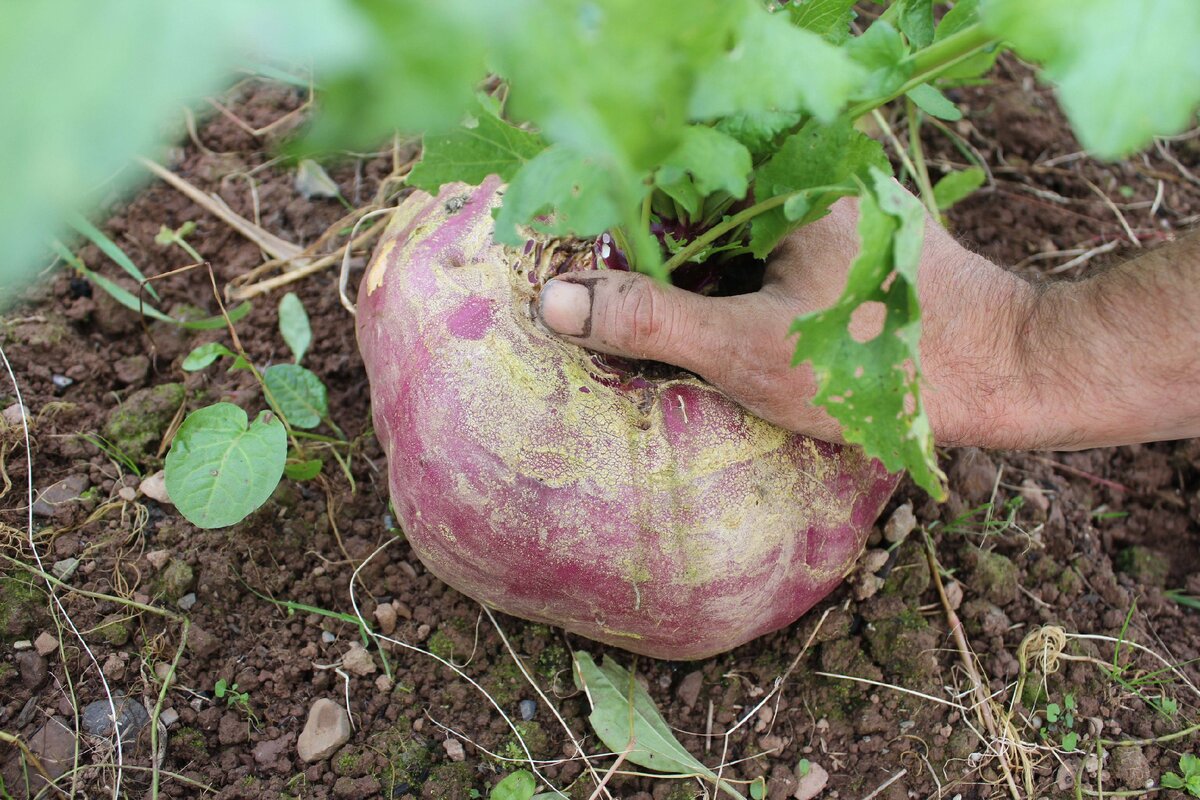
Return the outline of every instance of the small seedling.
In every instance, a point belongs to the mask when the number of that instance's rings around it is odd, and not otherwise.
[[[223,700],[228,708],[239,711],[249,720],[257,726],[258,721],[256,716],[250,707],[250,697],[248,692],[239,691],[237,682],[230,684],[223,679],[219,679],[214,686],[214,695],[217,700]]]
[[[1180,757],[1179,764],[1182,775],[1171,772],[1166,773],[1162,776],[1161,783],[1162,788],[1178,789],[1185,791],[1194,798],[1200,798],[1200,758],[1191,754],[1185,754]]]
[[[1073,693],[1065,693],[1062,704],[1054,702],[1047,704],[1045,711],[1045,717],[1046,725],[1040,729],[1039,734],[1043,739],[1049,739],[1053,735],[1057,736],[1063,750],[1071,753],[1078,748],[1079,734],[1073,730],[1076,720],[1077,704]]]
[[[798,763],[796,772],[797,776],[802,778],[806,776],[810,773],[812,766],[810,761],[803,757]]]

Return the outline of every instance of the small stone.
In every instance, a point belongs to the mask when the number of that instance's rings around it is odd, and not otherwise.
[[[456,738],[451,737],[443,741],[443,747],[449,759],[453,762],[460,762],[464,761],[466,756],[464,748],[461,742]]]
[[[429,636],[432,630],[431,626],[427,624],[421,624],[418,628],[416,634],[416,639],[419,643],[425,641]]]
[[[216,637],[196,625],[192,625],[189,631],[186,647],[196,658],[201,659],[209,657],[219,649],[220,643]]]
[[[143,479],[139,485],[139,491],[146,496],[162,504],[174,505],[173,504],[167,492],[165,482],[165,473],[161,470]]]
[[[798,776],[797,787],[792,797],[796,800],[811,800],[819,795],[823,791],[829,780],[829,773],[817,763],[810,763],[808,772],[802,776]]]
[[[375,685],[378,691],[385,694],[391,691],[394,685],[393,680],[386,675],[379,675],[375,681]]]
[[[946,596],[951,610],[957,610],[961,605],[963,601],[963,590],[961,584],[956,581],[951,581],[946,584],[945,589]]]
[[[194,587],[196,579],[194,569],[184,561],[176,559],[170,562],[162,571],[154,583],[153,594],[175,602],[186,594]]]
[[[348,672],[360,676],[372,675],[376,670],[376,666],[372,657],[358,642],[354,642],[343,656],[342,665]]]
[[[33,651],[26,651],[17,655],[16,660],[20,672],[23,685],[30,691],[36,691],[44,684],[48,676],[48,664],[46,658]]]
[[[68,581],[74,574],[80,564],[80,560],[76,558],[67,558],[54,562],[50,570],[59,580]]]
[[[84,730],[93,736],[110,737],[114,734],[113,717],[113,706],[116,710],[117,729],[124,744],[133,744],[140,732],[150,720],[149,714],[139,700],[114,692],[111,707],[108,698],[95,701],[84,707],[81,714],[81,720]]]
[[[320,761],[328,757],[349,740],[351,733],[350,721],[347,712],[336,703],[328,699],[323,698],[316,701],[310,709],[306,724],[297,741],[297,751],[300,758],[309,763]]]
[[[406,620],[412,619],[413,613],[409,606],[401,601],[397,600],[393,600],[392,605],[396,612],[397,616]]]
[[[114,364],[114,371],[118,382],[124,385],[140,384],[147,377],[150,366],[150,361],[148,357],[140,354],[118,359]]]
[[[63,717],[53,716],[29,739],[28,744],[31,751],[36,755],[51,778],[56,779],[63,775],[73,765],[76,747],[76,741],[73,731],[73,726]],[[41,777],[30,771],[32,792],[36,792],[44,783]]]
[[[537,703],[531,699],[524,699],[519,702],[518,709],[522,720],[527,721],[533,720],[537,712]]]
[[[126,502],[131,502],[136,499],[137,493],[134,488],[127,486],[123,486],[118,491],[118,497]]]
[[[378,606],[374,612],[374,616],[380,628],[381,634],[390,636],[395,630],[397,622],[397,614],[395,608],[389,603],[385,603]]]
[[[170,560],[170,551],[165,549],[161,549],[147,552],[145,558],[156,571],[162,570]]]
[[[1061,791],[1065,792],[1069,791],[1074,787],[1075,779],[1075,769],[1069,762],[1062,762],[1059,767],[1056,774],[1056,787]]]
[[[191,610],[196,605],[197,597],[195,593],[191,592],[180,598],[177,602],[178,607],[185,612]]]
[[[322,641],[327,644],[332,643],[336,641],[336,636],[332,632],[323,630],[321,634]]]
[[[15,641],[12,646],[14,651],[20,652],[32,649],[34,645],[32,641],[23,639]]]
[[[51,379],[52,384],[58,389],[62,390],[72,385],[75,381],[67,376],[60,374],[52,374]]]
[[[913,510],[912,502],[908,501],[897,508],[892,514],[884,528],[883,535],[886,541],[893,544],[904,541],[916,526],[916,520]]]
[[[1050,502],[1041,486],[1037,484],[1032,478],[1027,478],[1021,483],[1020,490],[1021,496],[1029,506],[1044,514],[1050,509]]]
[[[866,573],[875,573],[882,569],[887,562],[890,556],[889,551],[882,549],[867,550],[862,556],[860,560],[861,570]]]
[[[30,413],[28,408],[18,403],[15,403],[5,408],[2,414],[3,420],[7,425],[17,427],[21,426],[23,419],[30,419]]]
[[[119,682],[125,677],[126,667],[124,661],[115,653],[108,656],[102,667],[102,672],[108,680]]]
[[[159,716],[159,720],[165,727],[170,728],[179,720],[180,716],[179,712],[170,707],[162,710]]]
[[[703,683],[703,672],[698,670],[690,673],[683,678],[677,690],[677,695],[684,706],[691,707],[696,705]]]
[[[78,499],[90,487],[90,482],[87,476],[82,474],[75,474],[57,482],[41,491],[33,506],[33,513],[38,516],[45,517],[53,517],[60,507]]]
[[[169,663],[163,662],[159,662],[154,665],[154,673],[160,682],[166,682],[171,675],[171,667]]]

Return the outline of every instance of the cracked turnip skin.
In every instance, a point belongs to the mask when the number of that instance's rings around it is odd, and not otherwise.
[[[537,238],[521,250],[494,244],[492,212],[504,190],[498,180],[476,187],[448,184],[437,198],[418,192],[403,202],[383,235],[358,291],[358,337],[370,382],[375,431],[388,457],[391,498],[407,539],[428,568],[447,584],[493,608],[657,658],[698,659],[718,653],[791,623],[837,586],[853,564],[897,480],[863,453],[795,435],[752,416],[716,389],[694,377],[648,380],[608,371],[592,354],[549,335],[532,317],[536,295],[571,245]],[[590,246],[571,250],[570,269],[593,265]]]

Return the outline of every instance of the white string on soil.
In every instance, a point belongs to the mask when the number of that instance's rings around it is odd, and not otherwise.
[[[113,694],[97,658],[67,611],[51,580],[43,578],[53,603],[89,658],[103,687],[113,723],[113,738],[115,742],[116,769],[112,796],[114,800],[119,800],[123,770],[123,759],[122,732]],[[14,389],[17,405],[20,412],[27,459],[27,521],[27,536],[29,548],[42,575],[48,574],[37,547],[35,538],[33,513],[34,497],[33,474],[33,454],[26,407],[17,378],[4,349],[0,346],[0,356]],[[80,739],[78,708],[73,716],[76,750]]]

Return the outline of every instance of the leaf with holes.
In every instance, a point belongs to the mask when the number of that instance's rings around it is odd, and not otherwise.
[[[287,436],[283,425],[271,411],[262,411],[251,424],[244,410],[230,403],[218,403],[190,413],[176,433],[165,463],[166,489],[171,500],[188,521],[201,528],[217,528],[236,524],[262,505],[276,488],[283,473],[287,452]]]
[[[263,373],[269,400],[278,412],[294,427],[309,429],[317,427],[328,414],[327,389],[318,376],[307,369],[294,364],[278,364],[267,368]]]

